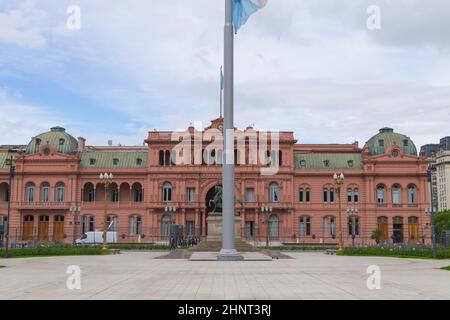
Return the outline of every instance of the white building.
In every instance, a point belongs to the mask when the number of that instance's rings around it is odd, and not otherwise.
[[[440,150],[436,155],[436,177],[437,185],[438,207],[438,211],[443,211],[450,210],[450,150]]]

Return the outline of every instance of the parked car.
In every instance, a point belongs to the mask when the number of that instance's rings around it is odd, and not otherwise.
[[[80,237],[80,238],[76,240],[76,244],[99,244],[103,243],[103,231],[94,231],[92,232],[87,232]],[[106,236],[107,243],[117,243],[118,241],[118,237],[117,232],[109,231],[107,233],[107,238]]]

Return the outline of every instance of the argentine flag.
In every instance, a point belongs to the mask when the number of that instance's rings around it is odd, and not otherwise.
[[[262,8],[267,4],[267,0],[233,0],[233,25],[236,33],[241,27],[241,26],[245,24],[250,16],[257,11]]]

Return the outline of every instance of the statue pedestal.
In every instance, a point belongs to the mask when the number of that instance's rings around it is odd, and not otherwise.
[[[207,241],[222,241],[222,215],[208,215],[207,220],[207,232],[208,230],[207,237]],[[240,241],[241,237],[241,217],[239,216],[235,216],[235,239]]]

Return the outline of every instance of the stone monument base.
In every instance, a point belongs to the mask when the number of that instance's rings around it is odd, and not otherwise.
[[[207,241],[222,241],[222,227],[223,219],[222,215],[208,215],[207,220]],[[235,216],[235,239],[240,241],[241,237],[241,217],[237,216]]]

